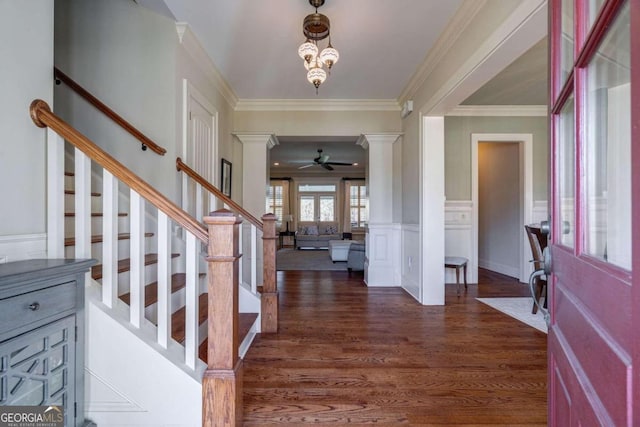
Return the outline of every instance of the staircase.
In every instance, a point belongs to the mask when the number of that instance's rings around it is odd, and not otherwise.
[[[128,423],[143,425],[171,424],[168,415],[176,410],[164,404],[168,393],[176,394],[176,403],[190,415],[180,419],[185,425],[233,425],[241,421],[242,357],[267,316],[267,325],[275,319],[277,328],[277,314],[260,315],[262,298],[255,283],[248,287],[237,283],[241,250],[237,238],[240,219],[228,211],[222,210],[204,218],[207,228],[150,186],[50,111],[42,101],[33,101],[31,114],[36,125],[48,128],[48,257],[96,258],[100,263],[91,269],[90,287],[87,291],[88,347],[86,362],[91,400],[87,404],[88,415],[101,425]],[[264,287],[270,291],[267,300],[277,311],[277,295],[275,291],[275,216],[264,215]],[[74,166],[73,170],[65,170],[65,155]],[[258,270],[253,255],[251,271]],[[256,248],[246,249],[255,256]],[[193,399],[197,391],[201,398]]]

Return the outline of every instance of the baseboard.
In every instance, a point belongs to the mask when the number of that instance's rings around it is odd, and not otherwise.
[[[519,268],[498,263],[482,259],[479,259],[478,264],[479,268],[483,268],[518,279],[520,274]]]
[[[47,237],[46,233],[39,233],[35,234],[28,234],[16,235],[0,236],[0,263],[10,262],[27,259],[42,258],[47,258],[46,245]]]

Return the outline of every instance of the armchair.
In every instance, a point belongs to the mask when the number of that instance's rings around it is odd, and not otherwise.
[[[348,254],[347,263],[347,269],[349,272],[354,271],[364,271],[365,249],[365,244],[353,242],[350,246]]]

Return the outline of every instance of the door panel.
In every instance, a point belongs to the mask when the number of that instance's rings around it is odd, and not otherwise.
[[[632,322],[638,308],[632,304],[638,293],[633,284],[631,245],[640,230],[640,225],[632,220],[631,208],[640,204],[640,196],[633,193],[640,180],[640,175],[631,173],[640,167],[640,155],[633,155],[632,118],[637,113],[633,104],[633,87],[638,84],[632,68],[630,41],[633,33],[630,17],[640,9],[640,0],[554,0],[550,4],[552,29],[550,33],[552,93],[551,127],[552,197],[552,233],[551,237],[552,265],[549,341],[549,372],[550,386],[549,423],[553,426],[634,426],[634,380],[633,363],[637,363],[639,342]],[[574,62],[568,62],[567,43],[577,40]]]

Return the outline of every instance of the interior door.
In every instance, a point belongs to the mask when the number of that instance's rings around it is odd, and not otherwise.
[[[554,0],[550,2],[551,90],[551,144],[552,190],[551,229],[552,275],[549,340],[549,426],[640,426],[640,416],[633,402],[639,402],[638,375],[632,368],[638,366],[640,293],[633,271],[640,268],[639,257],[631,254],[640,252],[640,221],[631,221],[640,216],[640,148],[638,75],[640,71],[639,48],[640,0]]]

